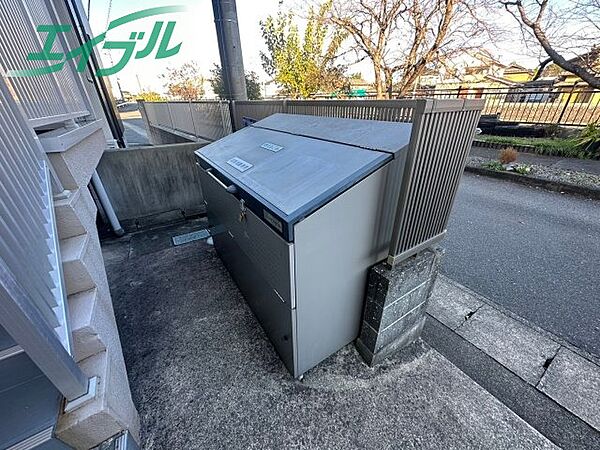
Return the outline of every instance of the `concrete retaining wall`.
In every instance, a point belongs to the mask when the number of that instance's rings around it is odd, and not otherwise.
[[[201,143],[176,144],[108,150],[104,153],[97,170],[102,179],[117,215],[123,227],[129,232],[163,223],[168,223],[205,212],[202,192],[200,186],[198,168],[195,163],[194,151],[206,144]]]
[[[180,135],[175,134],[165,130],[155,127],[151,125],[145,120],[145,127],[147,131],[149,140],[152,145],[164,145],[176,143],[183,143],[194,142],[194,139],[191,139],[191,137],[186,137],[183,133]]]

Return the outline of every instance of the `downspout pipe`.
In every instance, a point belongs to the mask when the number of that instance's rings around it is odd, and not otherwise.
[[[121,225],[115,213],[109,198],[104,187],[102,182],[96,170],[95,170],[92,176],[91,181],[102,207],[104,210],[112,228],[114,232],[118,237],[123,236],[125,232]]]

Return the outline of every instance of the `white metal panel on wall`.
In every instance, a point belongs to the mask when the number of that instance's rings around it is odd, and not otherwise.
[[[89,98],[82,88],[80,74],[75,71],[73,61],[67,61],[62,69],[52,73],[32,76],[7,77],[7,72],[14,70],[23,70],[47,67],[61,61],[27,61],[28,53],[41,53],[47,34],[36,31],[37,25],[56,24],[62,21],[57,15],[51,3],[47,5],[44,0],[3,0],[0,5],[0,69],[12,95],[25,112],[31,126],[37,127],[60,122],[90,114]],[[73,49],[67,48],[67,42],[74,44],[69,38],[69,32],[55,39],[52,52],[64,54]]]

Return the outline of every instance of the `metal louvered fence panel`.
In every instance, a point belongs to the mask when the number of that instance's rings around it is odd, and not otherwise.
[[[369,101],[345,100],[281,100],[277,101],[234,101],[234,112],[236,129],[242,128],[246,119],[260,120],[276,113],[300,114],[333,117],[401,122],[410,122],[412,118],[412,112],[417,103],[413,100],[373,100]]]
[[[358,119],[400,122],[412,122],[412,132],[397,206],[388,262],[394,264],[437,242],[443,238],[462,172],[467,158],[484,102],[478,99],[403,99],[399,100],[288,100],[238,101],[232,102],[232,113],[236,130],[243,128],[247,123],[257,121],[276,113],[299,114]],[[160,124],[160,111],[166,111],[171,103],[144,103],[150,125],[159,125],[181,130],[181,125],[190,122],[182,117],[186,108],[180,107],[177,114],[171,114],[168,126]],[[197,124],[202,120],[207,120],[203,104],[208,102],[191,102],[191,107],[194,112],[193,123]],[[213,133],[211,139],[219,139],[219,133]],[[194,130],[193,136],[199,136],[198,129]]]
[[[59,61],[27,61],[28,53],[41,53],[47,33],[41,33],[36,30],[37,25],[57,24],[63,21],[51,5],[43,0],[3,0],[0,5],[0,68],[13,96],[23,109],[32,127],[39,127],[89,115],[91,108],[80,76],[74,69],[74,61],[65,62],[63,69],[51,73],[33,76],[7,77],[9,71],[41,68],[61,62]],[[69,41],[69,34],[65,32],[65,36],[59,35],[54,44],[52,52],[63,54],[72,49],[66,48]]]
[[[210,140],[217,140],[231,133],[232,132],[231,119],[229,108],[229,103],[224,101],[210,102],[191,102],[190,105],[194,127],[194,135],[199,138]]]
[[[23,349],[67,399],[74,399],[87,391],[87,380],[72,358],[65,292],[56,230],[48,162],[31,127],[14,101],[6,85],[0,79],[0,324]]]
[[[463,172],[484,102],[480,100],[464,100],[422,100],[415,109],[412,132],[397,209],[388,262],[393,265],[442,239],[446,232],[446,228],[461,176]]]

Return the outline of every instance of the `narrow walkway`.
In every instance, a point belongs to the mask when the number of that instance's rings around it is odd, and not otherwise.
[[[141,117],[139,111],[130,111],[128,112],[123,112],[120,114],[124,128],[124,136],[128,146],[132,147],[150,145],[143,119]]]
[[[528,153],[518,153],[517,162],[528,164],[537,164],[565,170],[577,171],[581,171],[597,175],[600,175],[600,160],[586,160],[574,158],[567,158],[554,156],[540,155]],[[476,156],[493,159],[497,159],[500,152],[498,149],[477,147],[475,146],[471,148],[470,156]]]
[[[306,374],[304,382],[295,381],[285,369],[212,247],[202,240],[174,246],[171,238],[207,226],[200,220],[179,226],[138,233],[103,243],[104,256],[134,400],[139,409],[143,432],[143,449],[238,449],[253,448],[268,449],[297,448],[301,449],[460,448],[530,449],[554,448],[553,444],[427,344],[421,341],[375,369],[366,367],[351,344]]]

